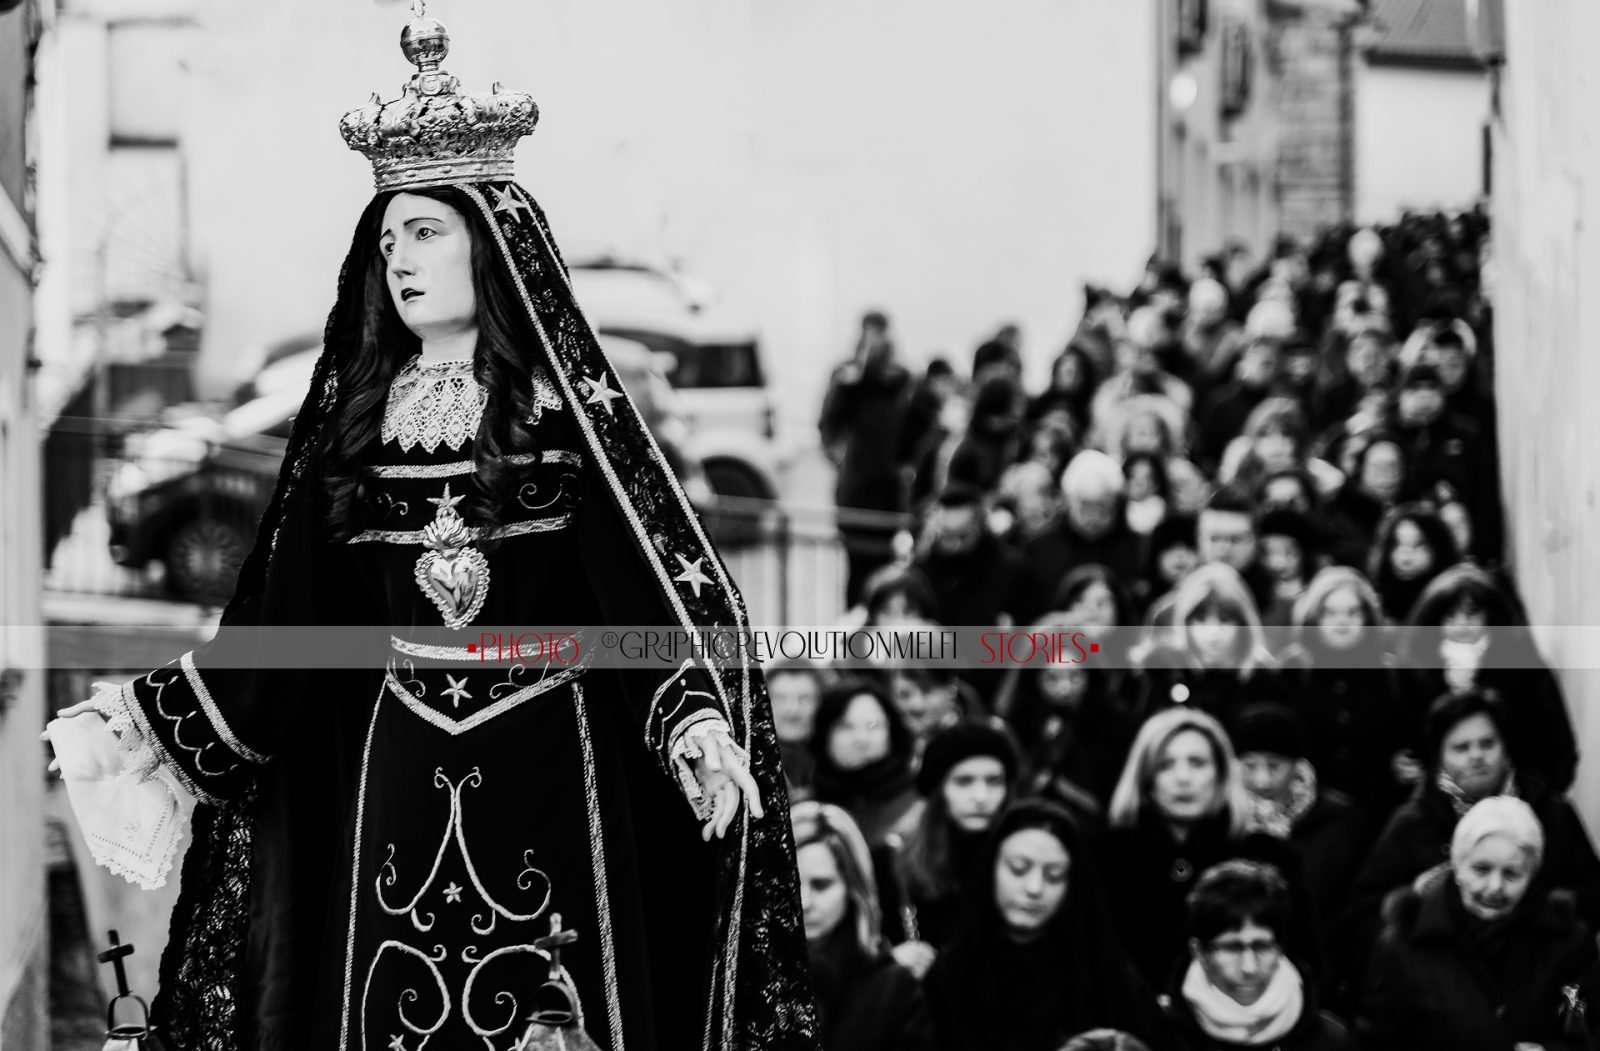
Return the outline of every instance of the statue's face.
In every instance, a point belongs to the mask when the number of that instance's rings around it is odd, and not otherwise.
[[[407,327],[423,341],[448,336],[472,329],[476,324],[476,302],[471,270],[471,232],[463,215],[445,202],[401,192],[390,201],[385,211],[379,245],[387,263],[386,281],[394,306]]]

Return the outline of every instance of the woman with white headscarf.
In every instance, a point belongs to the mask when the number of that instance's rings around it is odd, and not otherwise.
[[[1545,833],[1531,806],[1512,796],[1493,796],[1477,802],[1457,824],[1450,846],[1450,868],[1424,887],[1402,889],[1385,906],[1386,928],[1372,956],[1357,1026],[1364,1047],[1375,1050],[1437,1047],[1463,1051],[1516,1051],[1590,1048],[1591,1043],[1583,1025],[1584,1004],[1577,977],[1594,962],[1595,944],[1589,929],[1578,919],[1569,895],[1545,891],[1537,878],[1544,857]]]

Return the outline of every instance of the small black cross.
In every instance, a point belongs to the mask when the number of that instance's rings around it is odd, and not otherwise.
[[[109,939],[112,943],[110,948],[97,954],[97,960],[102,963],[112,962],[117,981],[118,993],[123,996],[130,995],[123,960],[134,953],[134,947],[130,944],[121,944],[117,930],[110,930]]]
[[[533,944],[534,948],[544,951],[548,951],[550,960],[550,971],[553,978],[560,974],[560,963],[559,959],[561,947],[576,942],[580,935],[574,930],[562,930],[560,913],[551,913],[551,934],[536,940]]]

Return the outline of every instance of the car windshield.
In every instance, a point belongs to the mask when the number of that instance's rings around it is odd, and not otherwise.
[[[668,334],[635,329],[605,328],[605,332],[646,344],[651,350],[670,354],[675,364],[670,376],[671,385],[678,390],[716,388],[748,388],[764,386],[764,379],[756,343],[752,341],[721,343],[693,343]]]

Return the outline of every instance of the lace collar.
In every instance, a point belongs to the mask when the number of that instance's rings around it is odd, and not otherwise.
[[[407,361],[392,381],[381,429],[382,442],[396,442],[403,453],[417,445],[431,454],[442,444],[457,452],[478,431],[488,392],[477,381],[472,373],[473,359],[460,359],[423,364],[419,355]]]

